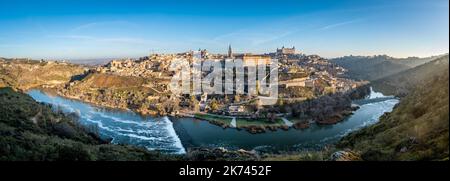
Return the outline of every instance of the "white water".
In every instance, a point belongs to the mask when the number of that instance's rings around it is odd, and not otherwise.
[[[371,99],[380,98],[393,97],[391,96],[386,96],[380,92],[375,92],[371,86],[370,89],[370,93],[368,97],[367,98],[367,99]]]
[[[360,108],[354,114],[343,121],[334,125],[324,126],[320,126],[312,125],[310,129],[300,130],[291,129],[287,131],[277,131],[254,135],[249,133],[244,130],[239,131],[235,129],[223,129],[204,121],[200,122],[187,118],[182,121],[174,120],[177,130],[174,129],[174,124],[166,117],[159,118],[147,117],[143,117],[130,111],[100,108],[78,101],[67,99],[57,96],[51,96],[37,90],[33,90],[28,93],[35,99],[40,102],[45,102],[59,107],[66,112],[73,112],[79,115],[81,123],[88,126],[94,126],[98,128],[100,135],[105,138],[112,138],[112,143],[119,144],[130,144],[144,147],[150,150],[158,150],[169,153],[186,154],[183,144],[190,146],[208,146],[213,145],[233,148],[234,147],[248,149],[252,149],[264,147],[276,147],[282,149],[289,147],[308,147],[311,145],[321,145],[324,143],[330,143],[351,132],[373,124],[377,122],[380,116],[386,112],[390,112],[398,100],[390,96],[386,96],[371,89],[371,93],[367,98],[360,102]],[[292,124],[284,120],[287,125]]]
[[[28,94],[33,97],[36,101],[48,103],[66,112],[76,113],[79,117],[80,123],[87,126],[93,126],[97,128],[101,137],[109,139],[112,139],[112,143],[119,144],[130,144],[144,147],[150,150],[160,150],[168,153],[185,154],[185,149],[174,129],[171,121],[166,117],[158,118],[148,117],[144,117],[130,111],[126,111],[111,109],[106,109],[93,106],[89,104],[78,101],[67,99],[57,96],[51,96],[38,90],[31,90]]]

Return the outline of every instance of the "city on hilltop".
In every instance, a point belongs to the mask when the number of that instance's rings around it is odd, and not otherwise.
[[[0,161],[268,161],[449,161],[449,5],[447,0],[370,0],[310,1],[306,0],[224,1],[207,1],[169,0],[159,1],[125,0],[104,1],[100,0],[28,1],[15,0],[0,3],[0,122]],[[215,180],[220,173],[219,166],[194,162],[175,164],[175,169],[166,167],[160,162],[154,168],[138,167],[147,171],[162,173],[157,168],[185,177],[197,175]],[[327,166],[284,169],[267,162],[259,173],[289,176],[289,174],[315,177],[337,170]],[[244,164],[242,174],[252,175],[253,167],[261,163]],[[345,167],[335,175],[356,174]],[[398,173],[395,167],[386,166],[386,171]],[[406,167],[409,173],[423,173],[422,166],[415,172]],[[358,171],[373,171],[358,164]],[[310,174],[311,169],[324,174]]]

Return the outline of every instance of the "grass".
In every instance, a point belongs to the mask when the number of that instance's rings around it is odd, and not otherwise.
[[[195,118],[204,120],[209,121],[213,121],[219,123],[221,123],[223,125],[230,126],[231,124],[232,118],[224,117],[219,115],[205,114],[201,114],[197,113],[196,115],[195,113]]]
[[[280,125],[284,125],[284,123],[282,119],[278,118],[274,122],[268,121],[270,120],[266,118],[252,119],[246,119],[238,118],[237,120],[236,118],[236,123],[237,127],[250,126],[267,126]]]
[[[91,160],[133,160],[137,161],[152,160],[179,160],[184,158],[182,156],[162,154],[156,151],[149,151],[144,148],[133,146],[120,145],[110,144],[103,140],[101,140],[95,131],[90,131],[78,124],[76,120],[68,115],[53,110],[51,106],[38,103],[29,96],[25,94],[17,92],[10,88],[0,88],[0,161],[45,161],[68,160],[74,161]]]
[[[310,120],[309,118],[305,118],[291,117],[286,118],[293,123],[302,122],[304,122]]]
[[[360,152],[363,160],[445,160],[449,154],[449,131],[449,81],[448,66],[445,71],[439,72],[430,79],[422,84],[419,84],[405,97],[401,101],[394,109],[391,113],[386,114],[381,117],[379,122],[373,125],[352,133],[342,139],[337,145],[338,148],[349,148]]]
[[[323,151],[306,151],[304,152],[297,153],[291,154],[278,154],[268,155],[262,158],[262,161],[325,161],[329,158],[330,154]]]
[[[269,119],[266,118],[252,119],[238,118],[237,117],[236,122],[237,127],[254,126],[269,126],[280,125],[284,125],[284,123],[282,119],[278,118],[274,122],[270,122]],[[231,124],[232,118],[226,117],[220,115],[206,114],[201,114],[197,113],[196,115],[195,113],[195,118],[218,123],[222,125],[230,126]]]

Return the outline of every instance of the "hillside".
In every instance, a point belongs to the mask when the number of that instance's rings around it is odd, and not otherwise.
[[[127,145],[122,145],[110,144],[109,141],[100,139],[95,128],[87,128],[81,125],[77,124],[77,116],[74,114],[67,114],[60,112],[58,108],[53,107],[49,105],[38,103],[26,94],[15,91],[11,88],[0,88],[0,161],[106,161],[183,161],[216,160],[230,161],[243,160],[259,160],[255,153],[244,151],[229,151],[222,148],[213,149],[197,148],[191,148],[186,155],[172,155],[161,153],[157,151],[149,151],[143,148]]]
[[[95,128],[85,128],[77,124],[75,115],[66,115],[56,110],[52,110],[51,106],[42,104],[36,102],[29,96],[25,94],[17,92],[10,88],[0,88],[0,160],[44,160],[48,161],[55,160],[168,160],[179,159],[179,157],[171,155],[163,155],[156,152],[150,152],[144,149],[131,146],[119,145],[110,144],[102,140],[97,136]]]
[[[448,160],[449,152],[449,79],[448,56],[396,76],[393,80],[401,79],[398,77],[411,77],[403,81],[413,81],[418,83],[409,83],[404,85],[410,85],[412,90],[401,101],[392,112],[382,116],[377,124],[371,126],[350,134],[342,139],[337,145],[338,148],[345,149],[349,148],[360,153],[363,160]],[[438,69],[427,69],[437,65]]]
[[[79,80],[70,82],[70,84],[63,87],[58,87],[58,92],[60,95],[107,107],[127,109],[131,109],[143,114],[152,114],[150,115],[164,114],[164,107],[172,107],[176,104],[168,100],[159,101],[161,96],[164,100],[164,94],[160,92],[161,88],[155,86],[151,86],[151,81],[155,81],[138,77],[122,76],[106,73],[88,73],[86,76]],[[159,110],[157,106],[161,106]],[[159,103],[165,103],[163,105]]]
[[[376,90],[382,92],[387,95],[405,96],[412,89],[417,85],[425,81],[429,81],[433,79],[437,75],[447,72],[448,73],[449,60],[447,55],[434,60],[419,66],[384,78],[374,81],[371,83]]]
[[[402,58],[395,58],[385,55],[378,55],[376,56],[348,56],[332,59],[329,60],[338,65],[343,67],[349,71],[344,76],[354,79],[367,80],[371,81],[395,74],[402,71],[412,68],[430,61],[438,57],[439,56],[435,56],[423,58],[414,57]]]
[[[91,73],[81,80],[77,86],[79,87],[83,86],[87,88],[108,88],[112,89],[119,88],[134,88],[141,87],[144,83],[145,85],[145,81],[143,78],[139,77],[131,77],[115,75],[111,74],[99,73]]]
[[[40,61],[24,59],[4,59],[0,58],[0,87],[12,87],[13,89],[26,90],[33,88],[51,88],[61,95],[67,97],[80,100],[98,105],[109,107],[127,109],[131,109],[143,114],[158,115],[164,115],[173,111],[179,103],[168,100],[168,93],[166,92],[168,80],[159,78],[144,78],[136,76],[125,76],[108,73],[101,73],[92,71],[92,67],[62,62],[46,61]]]

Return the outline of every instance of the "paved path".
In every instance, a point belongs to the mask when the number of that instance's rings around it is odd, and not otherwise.
[[[233,118],[230,124],[232,125],[230,126],[235,128],[236,126],[236,119],[234,116]]]
[[[290,128],[293,124],[293,123],[284,117],[280,118],[284,121],[285,125],[289,126]]]

